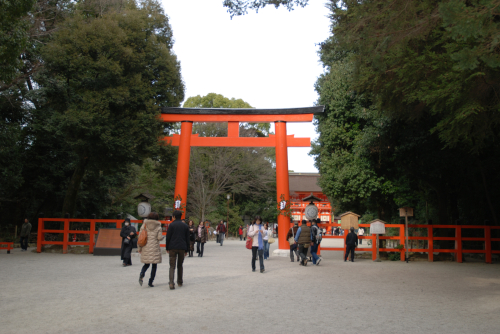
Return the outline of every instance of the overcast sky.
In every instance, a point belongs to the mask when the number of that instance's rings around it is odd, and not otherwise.
[[[289,12],[283,8],[276,9],[272,6],[264,9],[231,19],[222,4],[223,0],[163,0],[164,11],[169,16],[175,39],[174,50],[180,60],[182,74],[186,87],[186,98],[198,95],[202,96],[212,92],[231,98],[240,98],[256,108],[280,108],[313,106],[318,98],[314,85],[318,77],[323,71],[317,52],[319,48],[317,44],[324,41],[329,35],[329,26],[328,11],[323,0],[311,0],[308,6]],[[289,169],[298,172],[317,172],[313,159],[308,154],[311,148],[288,148]],[[312,123],[287,123],[287,132],[298,137],[310,137],[312,141],[318,137]]]

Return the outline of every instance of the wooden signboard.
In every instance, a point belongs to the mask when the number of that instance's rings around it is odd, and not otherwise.
[[[360,216],[352,212],[346,212],[340,216],[341,218],[340,222],[341,224],[341,228],[344,229],[350,229],[350,227],[354,227],[354,229],[358,229],[359,227],[359,223],[358,221]]]
[[[122,239],[120,235],[121,229],[115,228],[117,229],[104,229],[100,228],[98,232],[97,242],[96,242],[93,255],[95,256],[104,255],[121,255],[121,249]]]
[[[413,208],[407,207],[402,207],[404,208],[399,208],[400,213],[400,217],[405,217],[407,215],[409,217],[413,217]]]

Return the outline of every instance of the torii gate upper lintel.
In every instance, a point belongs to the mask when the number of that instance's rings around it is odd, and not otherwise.
[[[181,131],[180,135],[175,134],[171,137],[164,137],[163,140],[167,141],[173,146],[179,146],[175,191],[175,197],[180,196],[184,205],[186,205],[189,172],[190,148],[199,146],[228,147],[276,147],[276,166],[277,200],[279,203],[281,195],[289,202],[289,185],[287,147],[310,147],[310,138],[296,138],[292,135],[286,135],[286,122],[312,122],[314,114],[321,114],[324,110],[324,105],[315,107],[272,109],[243,109],[221,108],[162,108],[160,119],[165,122],[181,122]],[[268,137],[239,137],[239,122],[265,123],[274,121],[276,134]],[[193,122],[228,122],[228,137],[201,137],[197,134],[192,134],[192,128]],[[286,237],[290,221],[288,217],[279,214],[278,218],[279,242],[279,249],[289,249]]]

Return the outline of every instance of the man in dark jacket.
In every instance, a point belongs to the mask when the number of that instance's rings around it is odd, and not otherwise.
[[[181,221],[182,213],[181,211],[174,211],[173,215],[175,220],[170,224],[167,230],[166,245],[166,251],[169,255],[170,270],[169,273],[169,286],[171,290],[175,289],[174,278],[175,269],[177,264],[177,283],[180,288],[183,283],[183,261],[190,248],[189,237],[189,229],[187,225]]]
[[[26,218],[21,228],[20,239],[20,243],[22,250],[20,251],[27,251],[28,247],[29,238],[32,226],[29,222],[27,218]]]
[[[226,227],[223,222],[222,219],[216,229],[217,231],[218,239],[221,247],[222,245],[223,247],[223,243],[226,231]]]
[[[309,247],[313,245],[312,239],[311,228],[307,225],[307,221],[303,220],[301,225],[297,231],[295,237],[295,241],[299,248],[299,255],[301,259],[300,265],[307,266],[307,251]]]
[[[355,232],[354,231],[354,227],[350,227],[350,233],[347,235],[346,240],[346,250],[344,263],[347,259],[350,252],[350,258],[351,262],[354,262],[354,253],[355,249],[358,245],[358,238]]]

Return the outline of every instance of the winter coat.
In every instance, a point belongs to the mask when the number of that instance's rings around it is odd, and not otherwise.
[[[162,234],[161,222],[154,220],[146,219],[141,227],[141,231],[145,229],[147,232],[147,241],[146,245],[142,247],[138,246],[138,251],[141,252],[141,262],[147,264],[154,264],[161,263],[162,259],[160,246],[160,242],[164,237]]]
[[[350,232],[346,237],[346,245],[351,246],[358,246],[358,239],[357,235],[353,232]]]
[[[196,241],[198,241],[202,243],[206,243],[208,239],[208,232],[207,230],[203,225],[201,233],[201,237],[200,239],[199,233],[198,226],[195,231],[196,235]]]
[[[247,234],[247,228],[245,228],[247,227],[243,228],[243,237],[246,238]]]
[[[31,230],[32,226],[29,222],[27,223],[23,223],[20,234],[20,237],[29,237]]]
[[[190,248],[189,235],[189,230],[187,225],[180,220],[174,220],[169,226],[167,232],[166,247],[165,245],[167,251],[172,250],[184,250],[188,252]]]
[[[131,257],[131,254],[133,246],[133,240],[137,235],[135,227],[131,226],[132,225],[127,226],[123,225],[122,229],[120,232],[120,236],[122,237],[121,256],[121,260],[127,259]],[[129,244],[125,244],[125,239],[130,236],[130,242]],[[134,234],[130,235],[131,231]]]
[[[190,241],[195,241],[196,239],[196,233],[197,229],[195,225],[191,226],[188,225],[189,231]]]

